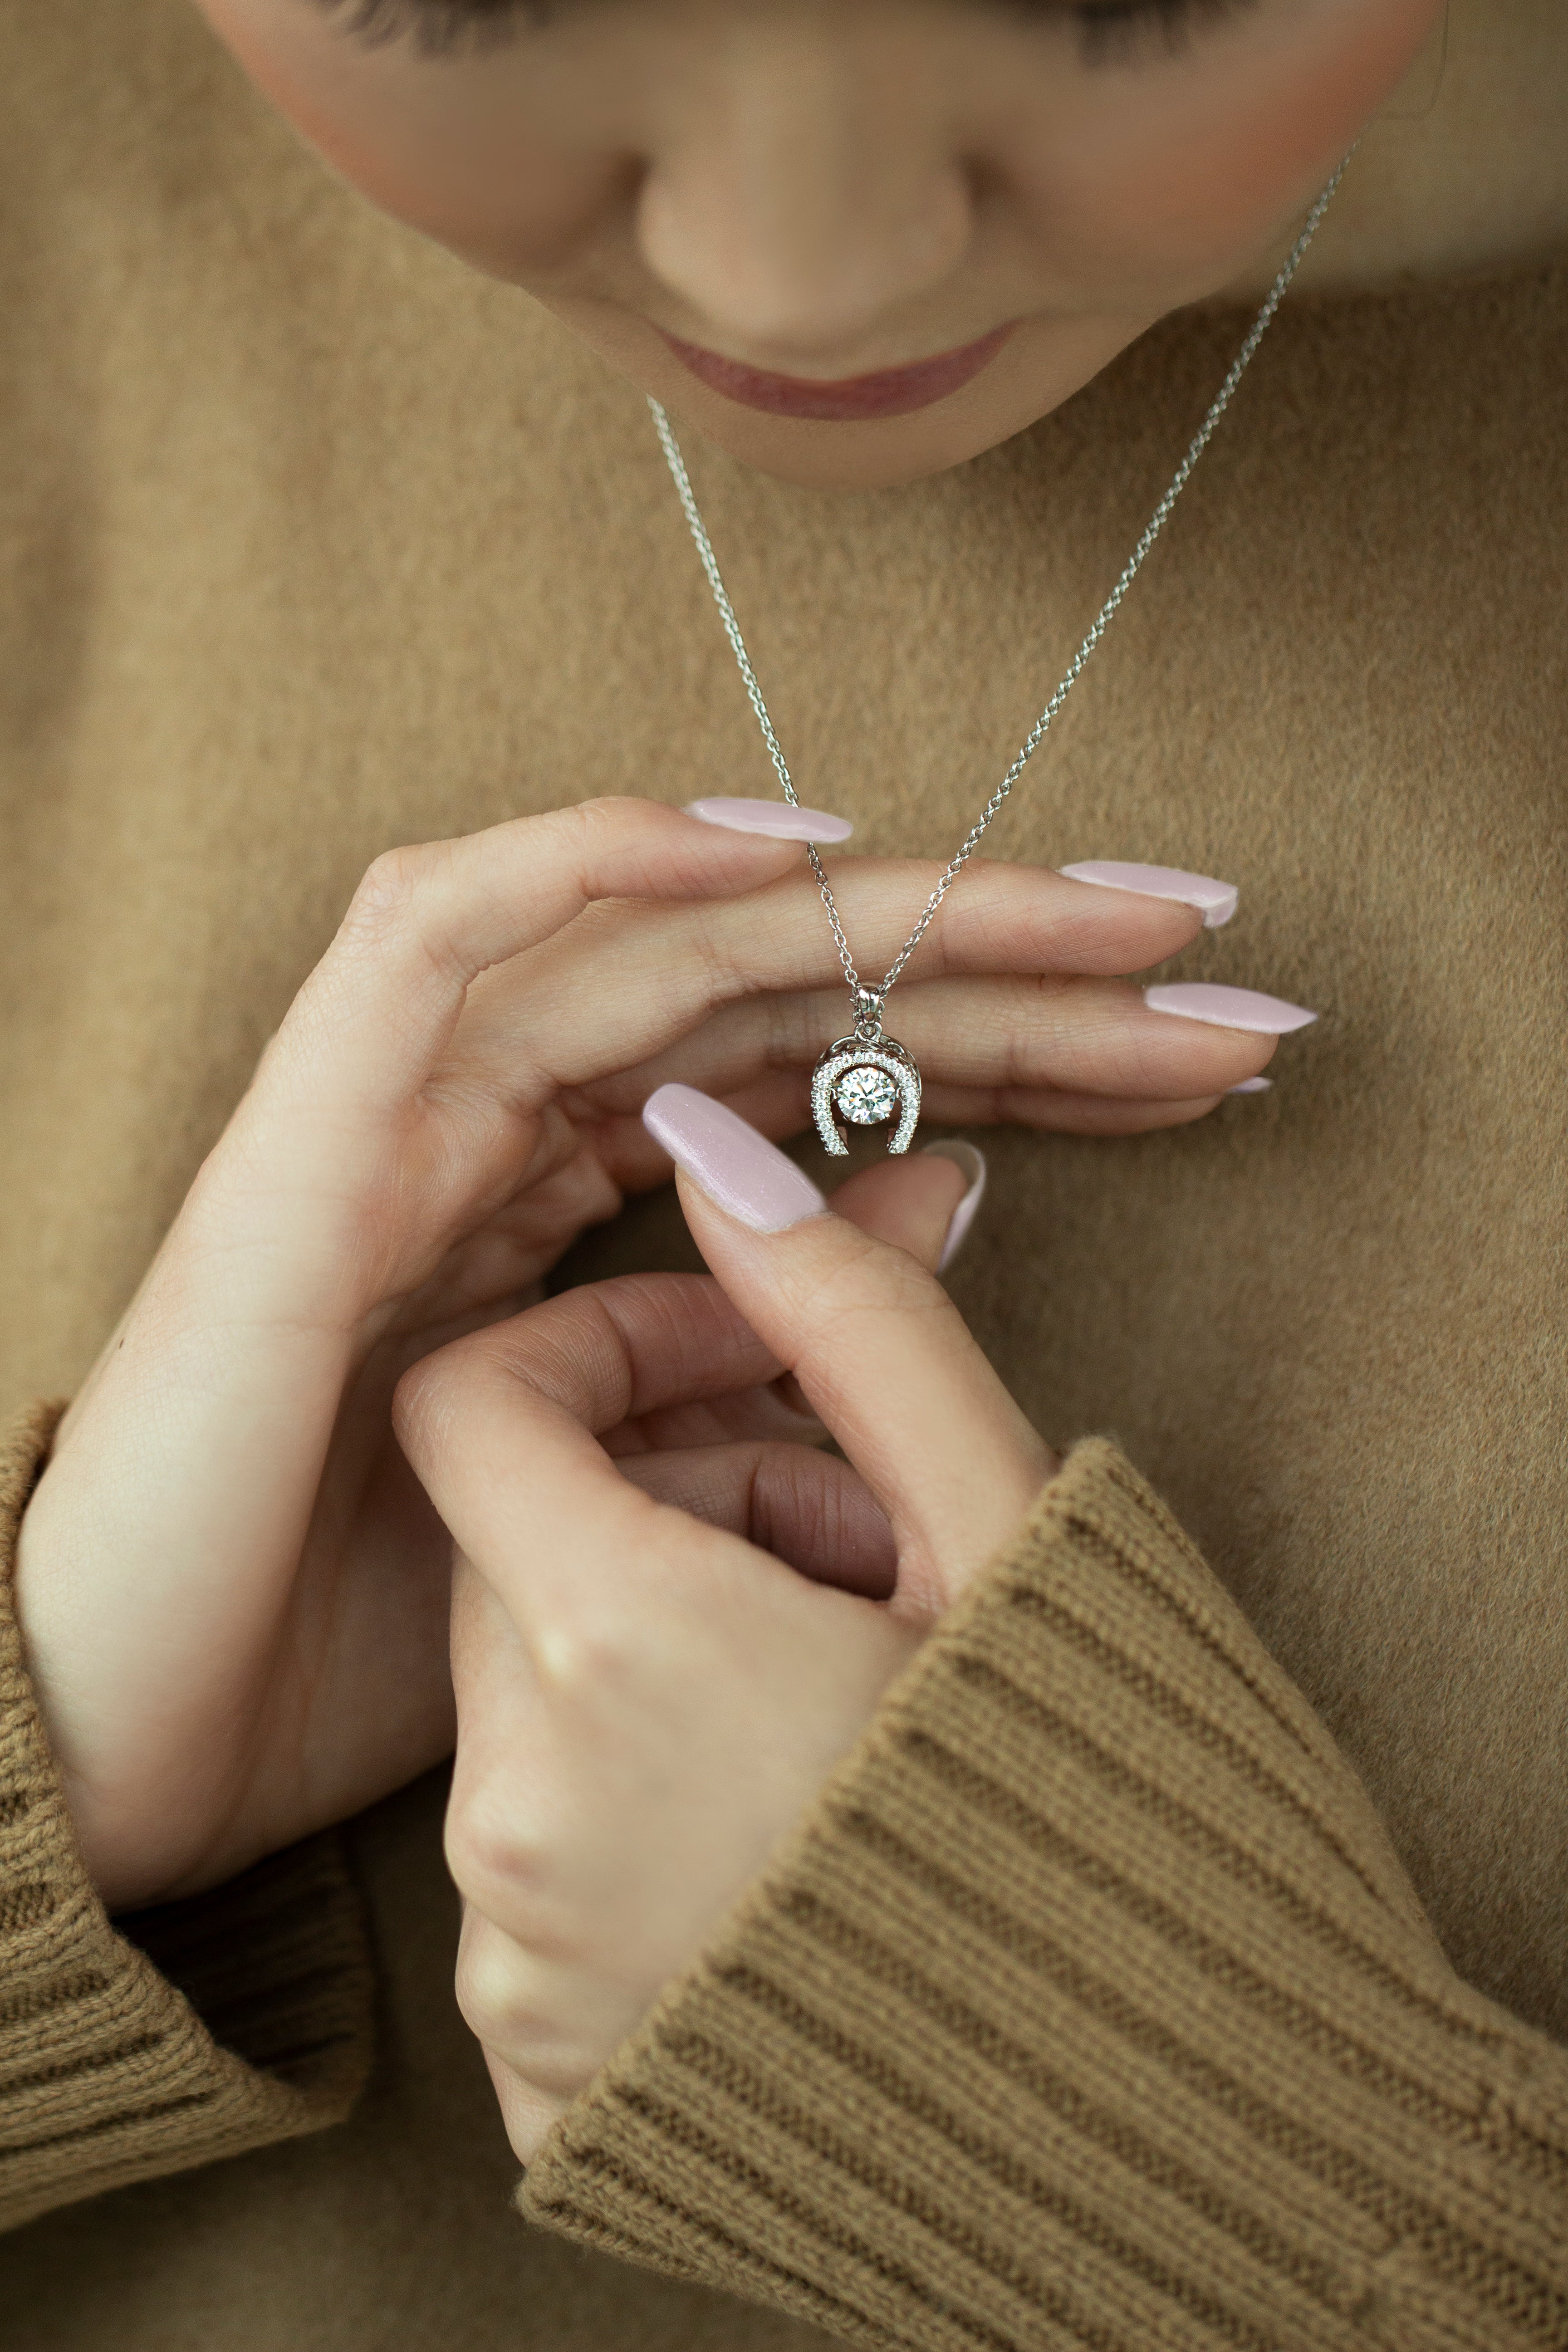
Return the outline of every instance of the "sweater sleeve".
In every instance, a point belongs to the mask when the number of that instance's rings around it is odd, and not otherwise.
[[[48,1451],[59,1408],[32,1412],[0,1449],[0,2228],[134,2180],[169,2174],[324,2126],[346,2115],[364,2077],[369,2059],[370,1977],[357,1902],[333,1840],[316,1837],[210,1895],[110,1922],[85,1873],[24,1666],[10,1575],[19,1519]]]
[[[1160,1504],[1110,1444],[1079,1446],[1010,1549],[937,1630],[816,1804],[702,1958],[562,2119],[531,2168],[521,2199],[531,2218],[626,2259],[764,2302],[879,2352],[1542,2352],[1568,2346],[1568,2053],[1460,1982],[1446,1962],[1353,1770]]]

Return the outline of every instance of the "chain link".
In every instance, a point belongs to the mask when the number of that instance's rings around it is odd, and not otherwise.
[[[806,845],[856,1013],[857,1034],[871,1016],[866,999],[874,1003],[879,1031],[881,1004],[907,965],[948,894],[1045,739],[1142,570],[1221,422],[1268,330],[1344,175],[1352,155],[1347,155],[1318,199],[1220,389],[1121,574],[1054,691],[986,804],[935,885],[913,929],[877,988],[868,988],[860,980],[824,866],[815,845]],[[799,806],[797,794],[696,499],[684,459],[664,406],[650,396],[648,405],[682,509],[775,772],[788,803]]]

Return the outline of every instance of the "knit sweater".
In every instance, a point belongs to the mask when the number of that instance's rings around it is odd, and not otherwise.
[[[35,2347],[755,2352],[837,2337],[890,2346],[1549,2346],[1568,2342],[1563,1770],[1568,1744],[1563,1087],[1566,271],[1289,306],[1173,526],[994,845],[1015,858],[1142,857],[1236,880],[1241,912],[1178,966],[1318,1006],[1319,1027],[1281,1048],[1275,1091],[1182,1131],[1116,1142],[997,1132],[990,1195],[952,1285],[989,1354],[1069,1464],[699,1962],[563,2122],[523,2192],[450,1990],[456,1908],[440,1864],[438,1778],[199,1902],[110,1925],[83,1879],[8,1614],[0,1633],[0,2313]],[[754,733],[638,399],[535,311],[370,214],[293,146],[176,0],[25,7],[0,7],[0,1409],[16,1415],[4,1506],[13,1526],[48,1443],[45,1407],[79,1382],[371,856],[608,789],[669,798],[768,788]],[[696,448],[698,488],[801,783],[877,853],[948,854],[1114,577],[1244,331],[1222,314],[1173,320],[1044,425],[952,476],[867,499],[796,492]],[[559,1279],[689,1261],[668,1193],[574,1250]]]

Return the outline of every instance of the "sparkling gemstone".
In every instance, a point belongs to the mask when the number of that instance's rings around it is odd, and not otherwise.
[[[847,1120],[858,1125],[873,1125],[889,1120],[899,1103],[899,1092],[892,1079],[879,1067],[865,1066],[850,1068],[838,1081],[835,1090],[835,1103]]]

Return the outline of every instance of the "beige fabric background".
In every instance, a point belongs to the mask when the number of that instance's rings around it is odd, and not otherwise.
[[[995,838],[1008,857],[1163,859],[1238,881],[1240,915],[1183,959],[1183,972],[1258,984],[1321,1008],[1320,1027],[1281,1050],[1275,1095],[1143,1142],[998,1138],[991,1200],[953,1287],[1026,1407],[1055,1438],[1110,1429],[1172,1504],[1363,1772],[1452,1956],[1474,1982],[1560,2034],[1568,2032],[1563,1270],[1565,274],[1548,272],[1289,312],[1063,730]],[[5,2],[0,6],[0,1405],[73,1385],[119,1311],[269,1032],[375,850],[596,792],[764,792],[768,772],[638,399],[513,293],[475,280],[339,191],[252,100],[178,0]],[[508,2207],[514,2169],[447,1985],[453,1920],[430,1784],[384,1808],[356,1833],[385,1970],[387,2053],[372,2102],[346,2131],[63,2216],[0,2248],[0,2325],[32,2347],[592,2347],[781,2345],[803,2333],[590,2262],[522,2231]],[[865,500],[789,490],[698,451],[698,488],[804,793],[856,817],[862,849],[944,854],[965,828],[1130,547],[1242,331],[1227,318],[1165,329],[1055,419],[952,477]],[[685,1244],[662,1198],[579,1254],[568,1273],[679,1259]]]

